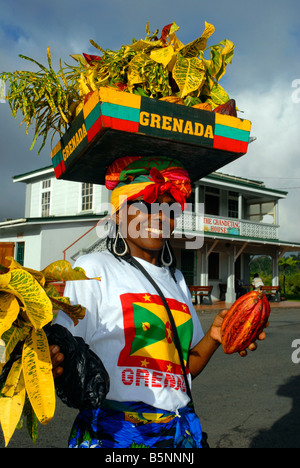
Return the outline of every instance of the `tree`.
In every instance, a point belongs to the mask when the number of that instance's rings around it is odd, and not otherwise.
[[[279,268],[283,270],[283,293],[286,294],[285,284],[286,282],[286,274],[287,270],[291,269],[292,270],[298,267],[299,264],[298,259],[297,259],[293,256],[289,257],[282,257],[279,262]]]

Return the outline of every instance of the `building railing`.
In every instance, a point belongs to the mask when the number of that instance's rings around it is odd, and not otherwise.
[[[190,212],[184,212],[184,214],[178,219],[175,234],[199,235],[212,234],[223,234],[233,237],[246,237],[262,239],[278,239],[278,232],[279,226],[274,224],[270,224],[259,222],[254,222],[242,219],[226,218],[217,216],[197,214]]]
[[[231,237],[244,237],[264,239],[278,239],[278,230],[279,226],[270,224],[253,222],[246,220],[220,217],[208,215],[197,214],[186,210],[183,215],[177,220],[177,226],[174,232],[174,237],[182,237],[186,236],[191,238],[198,235],[203,241],[203,234],[208,233],[225,234]],[[105,232],[108,218],[105,217],[87,231],[63,250],[63,258],[72,262],[76,260],[79,256],[83,254],[105,249],[105,238],[108,232]],[[194,248],[200,248],[202,244],[196,244]],[[103,224],[104,231],[100,230]]]

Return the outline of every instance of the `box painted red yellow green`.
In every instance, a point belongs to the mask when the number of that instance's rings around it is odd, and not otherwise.
[[[192,180],[198,179],[216,170],[243,155],[247,152],[251,127],[250,121],[229,116],[123,92],[108,87],[101,88],[93,93],[66,133],[51,152],[53,166],[57,178],[76,181],[103,184],[107,167],[115,159],[126,155],[159,156],[171,156],[181,160],[189,171]]]

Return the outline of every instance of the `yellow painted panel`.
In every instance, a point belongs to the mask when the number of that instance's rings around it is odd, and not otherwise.
[[[59,150],[60,152],[61,146],[61,141],[58,141],[58,142],[51,152],[51,158],[53,158],[58,152]]]
[[[116,90],[112,88],[106,87],[100,87],[99,92],[100,100],[106,102],[123,106],[139,109],[141,105],[141,96],[121,91]]]
[[[215,123],[236,128],[241,130],[250,131],[251,129],[251,123],[250,121],[241,119],[227,115],[219,114],[220,113],[215,113]]]
[[[98,91],[95,91],[84,105],[83,110],[84,117],[85,119],[99,102],[99,95]]]

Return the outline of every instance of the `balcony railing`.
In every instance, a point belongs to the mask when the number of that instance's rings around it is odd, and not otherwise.
[[[177,220],[177,226],[174,233],[178,235],[182,234],[191,235],[215,234],[223,234],[233,237],[245,237],[261,239],[267,239],[271,240],[278,239],[278,225],[259,222],[254,222],[246,220],[207,215],[196,214],[191,212],[186,212]]]
[[[194,243],[192,248],[201,248],[203,244],[203,234],[208,233],[224,234],[235,238],[244,237],[274,240],[278,238],[278,225],[251,222],[251,221],[197,214],[187,211],[177,220],[177,226],[174,232],[175,237],[188,237],[193,238],[197,237],[202,242]],[[98,223],[77,239],[63,251],[64,259],[73,262],[82,254],[89,253],[105,249],[106,244],[105,239],[108,233],[107,226],[107,218],[103,218]]]

